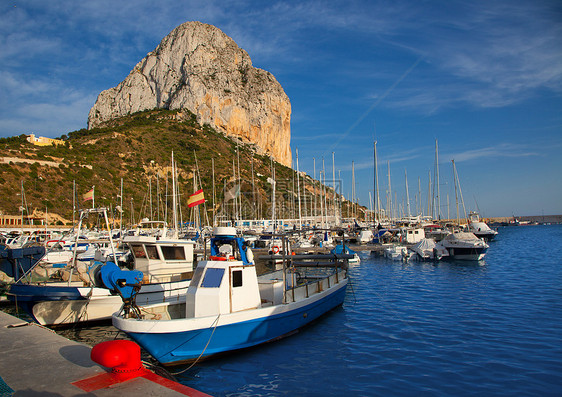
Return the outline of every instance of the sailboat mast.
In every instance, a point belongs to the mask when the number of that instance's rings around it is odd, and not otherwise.
[[[156,218],[157,220],[161,220],[160,205],[160,194],[159,177],[159,173],[157,170],[156,175]]]
[[[172,202],[173,214],[174,234],[174,238],[178,238],[178,229],[177,208],[176,185],[176,168],[174,160],[174,154],[172,150]]]
[[[316,168],[315,159],[313,156],[313,176],[314,190],[313,188],[314,196],[314,223],[316,226],[317,222],[317,218],[316,220],[317,212],[317,199],[316,180]]]
[[[213,210],[213,227],[216,227],[216,208],[215,183],[215,173],[214,158],[212,158],[212,183],[213,193],[212,191],[213,197],[213,204],[212,202]]]
[[[467,215],[464,200],[462,193],[462,191],[458,174],[456,167],[453,159],[453,164],[454,170],[456,177],[456,179],[458,186],[459,193],[461,201],[463,207],[464,217],[467,221],[468,222],[469,221]]]
[[[457,223],[460,227],[459,210],[458,196],[457,189],[457,180],[455,164],[453,158],[452,162],[453,170],[454,183],[455,191],[456,211],[457,219]]]
[[[276,187],[275,172],[275,168],[272,157],[270,160],[271,167],[272,183],[272,214],[273,230],[275,233],[276,227],[276,223],[275,225],[276,220],[275,213],[275,203]]]
[[[259,218],[256,214],[257,211],[256,206],[256,197],[255,190],[254,171],[254,162],[253,160],[254,158],[252,153],[251,162],[251,168],[252,186],[252,190],[253,210],[253,218]]]
[[[152,220],[153,220],[153,208],[152,197],[151,182],[151,178],[150,174],[148,178],[149,202],[149,219]]]
[[[441,220],[441,209],[440,202],[439,171],[438,149],[438,142],[436,138],[435,143],[435,159],[436,173],[436,177],[434,183],[436,185],[437,197],[436,196],[437,204],[437,215],[439,220]]]
[[[421,193],[421,179],[418,175],[418,195],[419,205],[417,208],[417,213],[423,216],[423,207]]]
[[[298,147],[296,150],[296,157],[297,177],[297,190],[298,200],[299,220],[299,229],[303,228],[302,227],[302,217],[301,206],[300,185],[299,164],[298,151]]]
[[[405,182],[406,198],[407,216],[409,217],[411,216],[410,203],[408,187],[407,172],[405,168]]]
[[[76,204],[76,187],[75,180],[73,180],[73,219],[72,224],[74,228],[75,222]]]
[[[237,144],[236,150],[237,154],[237,172],[238,184],[240,191],[241,189],[241,183],[240,162],[240,153],[238,143]],[[241,199],[242,195],[238,194],[237,200],[238,204],[238,209],[241,220],[243,218],[242,211],[242,203]]]
[[[374,220],[378,220],[380,223],[380,198],[379,194],[378,175],[378,171],[377,148],[377,141],[374,141],[374,177],[375,179],[374,184],[375,190],[373,200],[374,198]]]
[[[390,167],[390,163],[391,162],[387,161],[387,165],[388,173],[387,172],[388,180],[388,192],[387,205],[389,221],[391,219],[393,214],[392,209],[392,197],[391,180]]]
[[[235,224],[231,226],[236,226],[236,224],[239,218],[238,217],[238,199],[236,195],[233,200],[233,216],[234,222]],[[235,182],[235,187],[237,182],[235,163],[235,159],[233,156],[232,169],[233,175],[233,179]],[[239,184],[238,187],[239,189]]]
[[[325,227],[324,223],[324,219],[327,224],[328,219],[327,218],[327,212],[328,214],[327,207],[327,200],[326,198],[327,194],[326,183],[326,179],[325,164],[324,157],[322,157],[322,171],[323,181],[322,185],[323,195],[323,215],[322,213],[323,219],[323,228]]]
[[[120,232],[119,234],[122,240],[122,229],[123,211],[123,178],[121,178],[120,191]]]
[[[352,211],[352,215],[354,218],[356,217],[355,210],[356,209],[355,204],[356,199],[355,194],[356,194],[355,189],[355,176],[354,165],[354,161],[352,161],[352,204],[353,206]]]
[[[334,222],[336,226],[339,225],[339,220],[337,209],[336,189],[335,168],[335,154],[336,153],[332,152],[332,166],[333,164],[332,170],[332,174],[333,194],[334,215]]]

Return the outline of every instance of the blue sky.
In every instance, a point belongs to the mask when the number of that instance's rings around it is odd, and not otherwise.
[[[356,192],[366,206],[373,188],[373,141],[377,141],[381,201],[386,204],[387,165],[390,161],[392,188],[398,202],[404,203],[406,170],[413,213],[420,177],[422,205],[427,206],[428,172],[433,174],[435,138],[439,143],[441,212],[446,217],[448,193],[450,216],[456,216],[451,159],[455,161],[467,210],[478,208],[484,216],[562,214],[562,3],[558,1],[306,1],[105,1],[5,1],[0,6],[0,137],[34,133],[52,138],[86,126],[88,112],[100,91],[114,86],[124,79],[135,64],[156,47],[162,38],[184,21],[197,20],[217,26],[248,52],[255,66],[270,71],[282,85],[292,103],[291,148],[299,150],[300,169],[312,174],[314,157],[318,174],[324,156],[328,176],[332,170],[332,151],[335,157],[336,176],[341,173],[344,195],[351,197],[351,163],[355,162]]]

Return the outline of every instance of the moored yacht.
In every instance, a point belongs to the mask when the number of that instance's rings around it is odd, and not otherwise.
[[[469,231],[475,235],[479,238],[486,240],[484,241],[489,241],[493,239],[498,233],[498,232],[492,229],[484,222],[480,218],[478,212],[469,212],[469,221],[468,223]]]
[[[484,258],[486,250],[489,246],[482,240],[477,237],[472,233],[466,232],[452,232],[440,241],[437,245],[446,248],[451,259],[464,260],[480,260]]]

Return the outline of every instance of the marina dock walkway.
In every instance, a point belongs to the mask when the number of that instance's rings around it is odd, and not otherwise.
[[[101,376],[108,371],[90,359],[91,348],[86,345],[66,339],[47,328],[26,322],[0,311],[0,396],[119,396],[123,397],[130,396],[207,396],[205,394],[168,380],[168,387],[143,377],[139,377],[87,392],[72,383]]]

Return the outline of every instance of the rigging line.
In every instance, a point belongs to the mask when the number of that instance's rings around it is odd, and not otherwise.
[[[423,59],[423,56],[420,56],[390,87],[360,116],[340,137],[335,143],[331,145],[329,149],[324,152],[324,154],[333,151],[340,143],[344,139],[350,134],[352,130],[366,118],[372,111],[376,107],[389,95],[391,91],[411,73]]]
[[[171,373],[172,375],[176,375],[181,374],[187,371],[193,367],[200,359],[206,350],[211,340],[218,325],[218,321],[220,317],[220,313],[214,322],[215,326],[214,324],[213,330],[209,338],[205,347],[201,353],[197,358],[190,366],[183,370],[178,372]]]

